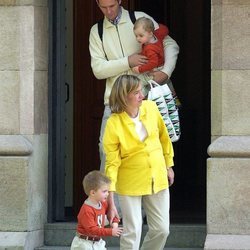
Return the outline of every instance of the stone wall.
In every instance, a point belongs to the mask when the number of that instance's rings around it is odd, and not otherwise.
[[[1,199],[0,206],[0,249],[32,249],[43,244],[43,228],[47,217],[48,153],[48,140],[47,136],[48,124],[48,19],[47,0],[0,0],[0,115],[0,195]]]
[[[207,229],[208,233],[205,245],[205,249],[213,250],[218,249],[250,249],[250,187],[249,183],[250,177],[250,84],[250,34],[249,30],[250,24],[250,0],[212,0],[211,33],[212,37],[211,46],[212,58],[211,85],[212,89],[211,98],[212,142],[208,150],[210,157],[207,163]]]

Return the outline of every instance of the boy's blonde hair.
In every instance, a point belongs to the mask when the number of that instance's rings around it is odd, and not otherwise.
[[[104,185],[110,185],[111,182],[109,178],[99,171],[95,170],[90,172],[84,177],[82,184],[83,184],[83,186],[84,192],[89,196],[91,190],[95,190],[95,191],[102,187]]]
[[[148,32],[154,32],[155,29],[153,21],[150,19],[145,17],[142,17],[138,18],[134,24],[134,30],[138,28],[140,26],[142,26],[143,29]]]
[[[112,113],[120,113],[126,110],[127,105],[128,106],[126,98],[128,94],[135,90],[139,87],[140,83],[140,82],[139,78],[133,75],[120,75],[116,80],[113,86],[110,94],[109,101],[110,108]]]

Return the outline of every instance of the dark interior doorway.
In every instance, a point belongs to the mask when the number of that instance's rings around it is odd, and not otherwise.
[[[174,143],[175,155],[175,168],[176,178],[175,183],[171,190],[171,223],[205,223],[206,217],[206,170],[207,148],[210,143],[210,1],[191,0],[187,1],[177,0],[157,0],[153,2],[149,0],[122,1],[123,6],[130,9],[141,10],[151,15],[157,21],[168,25],[171,37],[175,39],[180,47],[180,52],[176,68],[172,76],[172,80],[182,104],[180,113],[182,134],[179,142]],[[88,171],[99,168],[98,140],[100,125],[103,109],[103,93],[105,85],[104,81],[97,81],[91,72],[88,45],[88,38],[90,27],[102,16],[96,5],[95,1],[74,0],[74,214],[76,214],[84,198],[81,185],[83,177]]]

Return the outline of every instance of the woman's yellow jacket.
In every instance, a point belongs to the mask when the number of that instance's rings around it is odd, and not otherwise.
[[[173,165],[173,156],[174,156],[172,144],[165,125],[160,113],[155,103],[151,101],[143,101],[139,113],[139,118],[147,130],[148,136],[144,141],[141,142],[135,130],[135,124],[126,112],[111,115],[107,122],[103,139],[104,150],[106,155],[105,173],[111,180],[111,184],[110,191],[114,191],[122,195],[138,196],[156,193],[168,187],[167,168],[174,166]]]

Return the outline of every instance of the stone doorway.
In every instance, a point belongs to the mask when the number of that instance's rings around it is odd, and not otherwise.
[[[196,0],[185,2],[179,0],[159,1],[152,6],[151,1],[123,1],[123,6],[130,9],[139,9],[146,12],[152,16],[159,22],[167,24],[170,30],[170,35],[176,40],[180,47],[179,59],[175,70],[172,76],[172,80],[182,103],[182,108],[180,112],[182,133],[181,140],[175,144],[175,164],[176,180],[175,184],[171,189],[171,222],[182,223],[205,223],[206,219],[206,168],[207,148],[210,143],[210,7],[210,3]],[[66,177],[62,176],[61,169],[57,167],[57,173],[59,173],[65,189],[59,184],[54,188],[61,191],[61,205],[57,205],[56,210],[62,210],[62,203],[66,209],[66,213],[59,218],[53,215],[51,220],[65,220],[68,215],[75,217],[80,206],[85,197],[82,192],[81,182],[84,175],[89,171],[99,167],[98,141],[100,124],[103,108],[103,99],[104,83],[96,80],[91,72],[88,45],[89,28],[100,18],[101,14],[94,1],[86,2],[75,0],[72,5],[66,8],[61,7],[61,11],[66,11],[71,20],[72,34],[67,30],[65,39],[67,50],[72,52],[70,59],[65,56],[65,65],[70,68],[68,77],[72,80],[70,85],[67,81],[63,96],[68,97],[68,83],[71,102],[69,112],[70,116],[65,116],[70,118],[70,133],[63,129],[68,141],[65,145],[65,150],[61,158],[66,170]],[[68,164],[65,160],[65,154],[67,159],[71,159]],[[65,191],[69,192],[65,198]],[[65,127],[65,122],[60,124]],[[67,34],[71,34],[68,40]],[[65,1],[67,5],[70,1]]]

